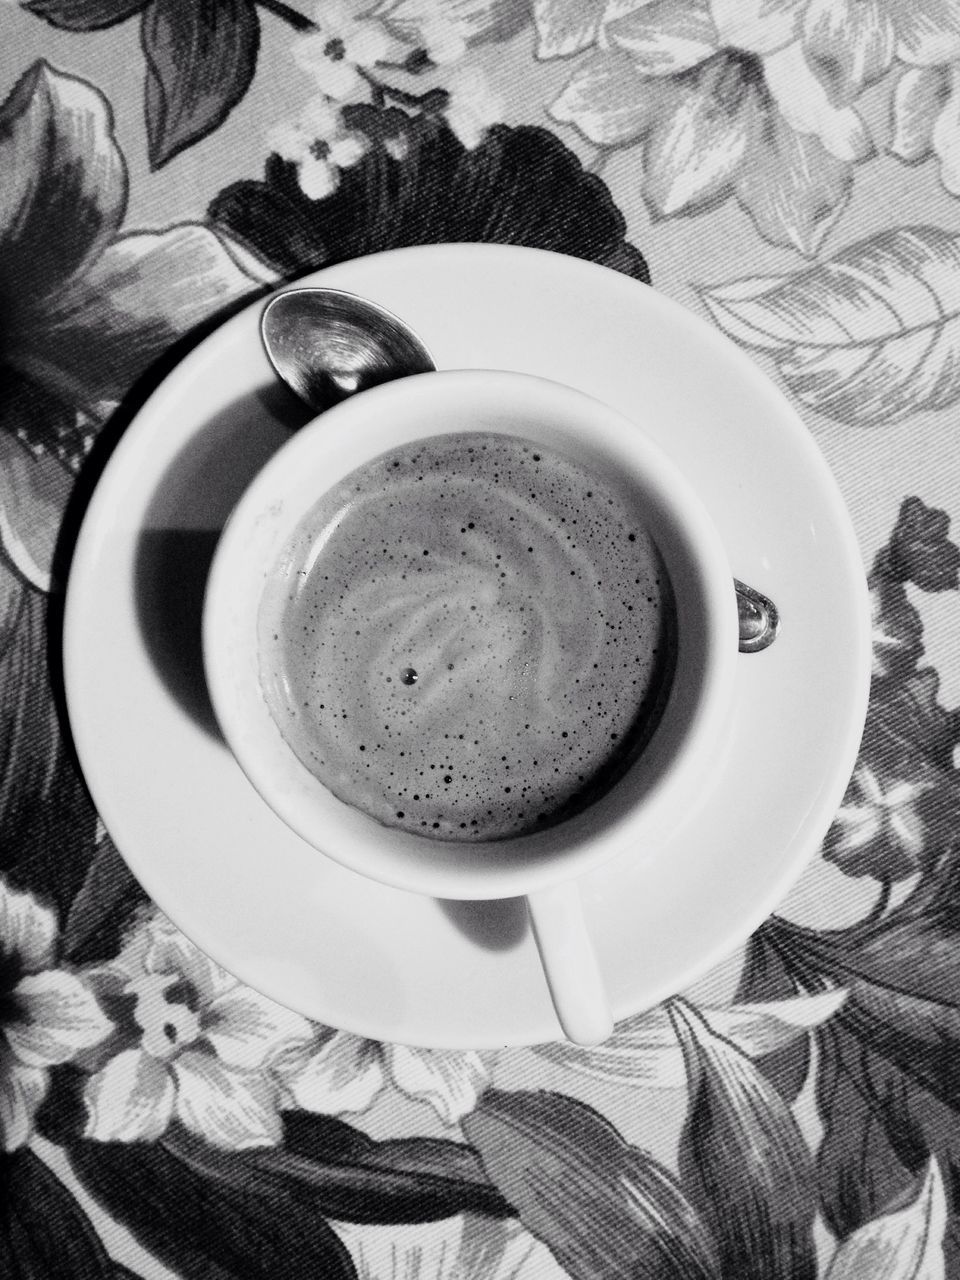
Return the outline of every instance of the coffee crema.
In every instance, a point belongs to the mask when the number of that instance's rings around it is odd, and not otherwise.
[[[262,691],[281,733],[303,764],[340,799],[387,825],[442,840],[486,841],[520,836],[566,820],[602,796],[636,759],[654,729],[668,693],[675,657],[675,607],[662,561],[636,510],[584,466],[528,439],[492,433],[449,433],[417,441],[372,459],[329,490],[303,520],[267,583],[258,618]]]

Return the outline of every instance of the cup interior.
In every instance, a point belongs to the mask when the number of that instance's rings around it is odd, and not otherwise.
[[[248,779],[281,818],[320,852],[361,873],[397,887],[447,898],[495,898],[519,895],[583,872],[628,848],[654,853],[658,836],[675,824],[710,774],[730,713],[737,646],[737,608],[731,572],[711,519],[686,480],[637,425],[600,401],[554,382],[523,374],[465,370],[417,375],[364,392],[327,411],[292,437],[265,466],[243,495],[223,531],[210,571],[204,604],[203,641],[208,688],[225,739]],[[267,581],[302,518],[325,492],[363,464],[389,450],[420,439],[459,431],[504,434],[535,441],[584,465],[638,511],[662,558],[672,587],[676,613],[676,656],[669,694],[653,734],[634,763],[608,791],[574,817],[530,834],[479,843],[437,840],[383,825],[339,799],[300,762],[276,724],[261,690],[258,616]]]

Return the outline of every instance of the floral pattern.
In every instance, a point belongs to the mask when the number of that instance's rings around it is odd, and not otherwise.
[[[0,1148],[11,1152],[27,1143],[37,1110],[48,1089],[50,1068],[66,1063],[105,1039],[112,1027],[88,985],[79,976],[55,965],[56,923],[52,912],[40,906],[30,894],[14,892],[0,880],[0,971],[2,975],[0,1027]]]
[[[0,90],[0,1060],[0,1275],[320,1277],[331,1280],[589,1280],[626,1276],[761,1280],[903,1280],[960,1276],[960,1021],[957,831],[960,827],[957,488],[953,421],[960,396],[960,5],[954,0],[246,0],[181,5],[170,0],[10,0],[0,11],[5,73]],[[848,498],[869,568],[875,666],[868,719],[848,791],[800,888],[709,980],[621,1023],[606,1045],[455,1053],[379,1043],[307,1021],[250,990],[203,955],[145,898],[89,804],[64,731],[56,665],[61,592],[78,510],[136,401],[203,329],[260,289],[338,261],[390,248],[455,240],[517,243],[574,255],[671,292],[748,351],[781,386],[822,446]],[[111,67],[142,62],[142,93]]]
[[[336,1116],[368,1110],[386,1088],[394,1087],[407,1097],[430,1105],[446,1126],[453,1126],[474,1108],[489,1077],[480,1055],[475,1052],[446,1052],[370,1041],[346,1032],[323,1030],[315,1040],[285,1056],[277,1071],[294,1107]]]
[[[308,1041],[312,1032],[307,1021],[247,988],[217,966],[160,916],[137,929],[114,961],[90,975],[107,1008],[113,1003],[128,1008],[127,1026],[119,1028],[109,1047],[110,1057],[88,1080],[84,1093],[88,1116],[85,1135],[104,1141],[154,1140],[164,1133],[173,1119],[215,1145],[233,1149],[276,1144],[281,1134],[278,1091],[265,1070],[279,1053]]]

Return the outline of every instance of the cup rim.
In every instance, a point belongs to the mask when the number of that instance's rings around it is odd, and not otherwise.
[[[360,393],[327,410],[293,435],[262,468],[239,500],[221,533],[207,580],[202,619],[202,643],[208,691],[221,731],[241,770],[273,811],[316,850],[357,872],[392,886],[438,897],[460,899],[518,896],[582,874],[630,847],[651,851],[659,834],[673,827],[713,773],[731,711],[737,650],[737,611],[731,571],[717,530],[698,496],[673,462],[626,416],[590,395],[546,378],[510,371],[465,369],[417,374]],[[541,438],[557,447],[552,436],[562,422],[567,447],[629,469],[629,484],[642,484],[661,522],[653,534],[673,579],[678,565],[686,580],[676,603],[690,602],[696,625],[680,626],[680,654],[668,703],[650,743],[611,791],[572,819],[532,834],[484,843],[439,841],[385,826],[334,797],[302,764],[280,734],[260,690],[255,606],[284,539],[321,495],[358,466],[405,442],[459,430],[497,430],[517,436],[516,415],[522,410],[533,421],[550,423]],[[502,418],[508,405],[510,422],[450,427],[464,403]],[[660,774],[649,762],[664,725],[681,725]],[[682,679],[696,685],[686,721],[671,709]],[[302,478],[311,471],[324,475],[322,488],[307,491]],[[697,651],[682,669],[685,632]],[[445,429],[422,430],[425,413],[430,423],[446,422]],[[653,769],[652,779],[636,781],[645,768]],[[298,486],[307,501],[293,502]]]

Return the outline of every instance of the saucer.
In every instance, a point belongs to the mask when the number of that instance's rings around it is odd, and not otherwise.
[[[241,980],[311,1018],[372,1038],[434,1047],[477,1048],[540,1043],[561,1035],[521,902],[445,903],[371,882],[325,858],[284,826],[248,783],[217,732],[201,672],[200,611],[205,578],[219,529],[249,480],[307,415],[276,381],[258,338],[262,298],[221,326],[184,359],[140,411],[113,453],[86,512],[67,590],[64,653],[68,710],[82,768],[106,828],[147,892],[188,936]],[[391,251],[327,269],[297,283],[329,285],[369,297],[410,322],[442,368],[495,368],[536,374],[575,386],[625,413],[679,464],[713,517],[735,575],[777,601],[782,631],[770,650],[738,658],[736,708],[725,751],[668,841],[610,862],[582,879],[585,912],[616,1018],[626,1017],[685,987],[745,939],[783,897],[825,834],[855,762],[870,686],[870,627],[861,557],[841,496],[822,456],[788,402],[737,347],[673,301],[609,269],[542,251],[487,245],[441,245]]]

